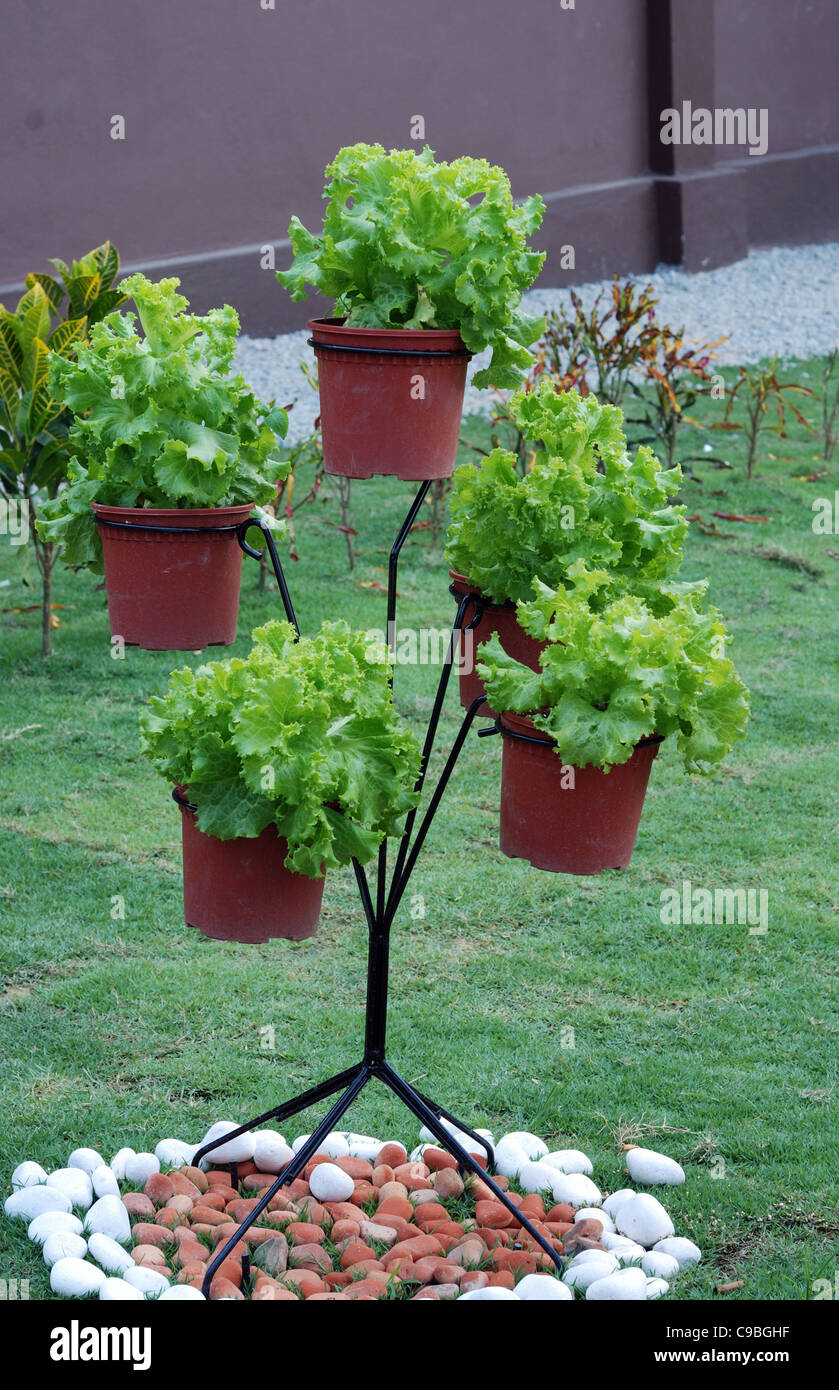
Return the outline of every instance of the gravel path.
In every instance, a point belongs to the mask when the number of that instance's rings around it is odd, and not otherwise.
[[[652,281],[658,300],[658,316],[675,327],[685,326],[687,338],[706,341],[730,334],[730,339],[716,351],[721,364],[751,363],[774,353],[785,359],[824,353],[839,344],[839,243],[830,244],[756,251],[733,265],[695,275],[664,265],[652,274],[632,277],[640,286]],[[299,363],[312,360],[306,330],[269,339],[243,338],[237,350],[236,363],[260,397],[295,404],[290,416],[289,438],[296,441],[311,431],[317,410],[317,395],[306,383]],[[539,288],[524,297],[529,312],[542,312],[568,302],[568,290]],[[466,413],[488,413],[493,398],[490,392],[467,389]],[[606,281],[576,287],[588,305]],[[488,353],[474,359],[469,375],[487,360]]]

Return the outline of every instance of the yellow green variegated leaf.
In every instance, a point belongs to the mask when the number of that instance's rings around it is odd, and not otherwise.
[[[57,313],[64,297],[64,291],[61,285],[52,277],[46,274],[38,273],[31,273],[26,276],[25,283],[31,289],[35,284],[39,284],[45,293],[53,311]]]
[[[40,338],[45,341],[49,335],[51,322],[49,302],[42,287],[36,283],[22,298],[18,306],[17,316],[18,324],[18,339],[25,355],[35,338]]]
[[[72,354],[79,343],[85,341],[87,330],[87,319],[84,315],[62,321],[51,334],[48,343],[49,349],[58,355],[66,357]]]
[[[5,416],[8,418],[9,427],[13,429],[19,402],[19,380],[17,374],[12,374],[1,360],[0,363],[0,398]]]
[[[33,392],[29,407],[27,423],[27,434],[29,439],[33,439],[43,431],[61,412],[63,407],[52,398],[46,381],[42,381]]]
[[[108,289],[101,292],[89,308],[87,318],[90,326],[98,322],[127,300],[128,296],[116,289]]]
[[[117,251],[110,241],[106,241],[103,245],[96,249],[90,254],[99,272],[102,289],[109,288],[113,283],[119,271],[119,256]]]
[[[101,288],[101,280],[99,274],[73,276],[68,283],[68,290],[71,307],[76,315],[84,313],[95,300]]]
[[[40,338],[35,337],[25,353],[21,374],[22,382],[24,389],[34,391],[46,377],[48,370],[49,350],[46,343]]]
[[[23,355],[22,349],[18,338],[17,323],[13,316],[5,314],[0,317],[0,365],[15,378],[19,379]]]

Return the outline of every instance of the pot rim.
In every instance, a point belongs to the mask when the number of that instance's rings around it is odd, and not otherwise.
[[[537,729],[531,716],[510,711],[503,711],[499,714],[496,725],[500,734],[510,738],[556,748],[557,742],[555,737]],[[661,744],[666,736],[654,734],[641,738],[634,746],[635,749]],[[519,724],[519,729],[512,728],[505,724],[504,720]]]
[[[150,527],[170,522],[190,526],[192,521],[211,527],[215,518],[220,526],[231,521],[243,521],[251,514],[254,504],[250,503],[210,508],[148,508],[122,507],[99,503],[94,500],[90,505],[97,519],[130,522],[134,525]]]
[[[479,587],[473,584],[469,578],[461,573],[450,568],[449,573],[451,579],[450,592],[462,597],[468,595],[481,598],[486,608],[511,611],[515,611],[516,605],[514,601],[508,600],[499,603],[487,597]]]

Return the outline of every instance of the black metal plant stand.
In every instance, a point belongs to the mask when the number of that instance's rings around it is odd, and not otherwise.
[[[207,1266],[202,1288],[207,1296],[215,1272],[280,1189],[294,1181],[366,1085],[376,1079],[388,1087],[457,1161],[458,1168],[479,1176],[561,1271],[564,1265],[559,1255],[476,1159],[453,1137],[444,1120],[471,1137],[493,1165],[493,1146],[447,1110],[404,1079],[386,1059],[386,1038],[390,935],[393,921],[461,750],[485,697],[478,697],[467,710],[429,801],[417,826],[418,807],[408,814],[388,884],[387,841],[379,849],[374,903],[365,868],[352,861],[369,933],[364,1050],[361,1061],[302,1093],[266,1111],[199,1149],[192,1161],[197,1164],[220,1146],[270,1120],[281,1122],[331,1096],[341,1093],[312,1133]],[[481,600],[469,594],[461,598],[451,633],[424,742],[417,792],[422,791],[460,634],[477,626],[482,612]],[[393,643],[396,607],[396,585],[399,556],[431,484],[425,480],[416,495],[390,552],[387,599],[388,640]],[[263,532],[288,621],[300,632],[273,537],[266,522],[246,521],[236,531],[243,552],[261,561],[263,553],[246,543],[248,528],[258,525]],[[493,725],[479,731],[479,737],[494,734],[498,730]],[[468,623],[466,613],[471,604],[476,610]]]

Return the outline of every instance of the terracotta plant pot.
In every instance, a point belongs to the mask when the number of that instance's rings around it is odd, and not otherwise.
[[[257,837],[222,840],[204,833],[197,827],[195,810],[186,805],[187,789],[179,787],[175,791],[181,796],[184,897],[184,915],[187,924],[198,928],[207,937],[258,944],[278,937],[293,940],[307,939],[315,933],[320,914],[325,878],[313,879],[285,868],[287,844],[272,824]]]
[[[451,476],[456,459],[469,355],[457,330],[426,330],[347,328],[341,319],[317,319],[309,322],[317,360],[325,472],[363,480],[374,475],[390,475],[405,480],[437,479]]]
[[[505,856],[527,859],[535,868],[571,874],[593,874],[630,865],[652,764],[662,740],[658,737],[640,741],[627,763],[612,768],[607,774],[597,767],[564,768],[552,742],[527,742],[527,738],[546,739],[529,717],[504,712],[501,719],[503,746],[499,845]]]
[[[482,615],[476,626],[461,638],[460,699],[465,709],[478,697],[485,694],[484,684],[474,669],[478,647],[497,632],[503,651],[537,672],[540,668],[540,657],[548,644],[532,638],[518,623],[515,604],[511,602],[498,605],[485,600]],[[482,598],[481,591],[464,576],[450,569],[451,588],[458,605],[465,594]],[[496,718],[496,713],[488,704],[481,707],[478,717]],[[471,603],[465,613],[464,628],[474,616],[475,609]]]
[[[103,546],[106,585],[111,635],[147,650],[197,650],[212,645],[230,645],[236,638],[242,559],[235,528],[250,516],[252,504],[206,509],[144,509],[107,506],[93,502]],[[154,531],[155,526],[186,528],[181,532]]]

